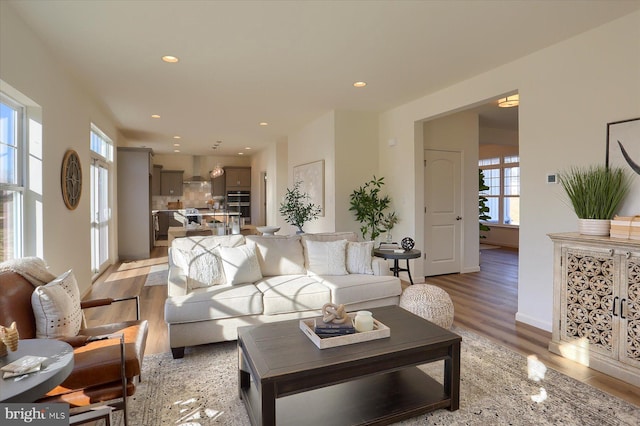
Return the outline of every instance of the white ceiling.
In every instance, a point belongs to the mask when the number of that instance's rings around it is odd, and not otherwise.
[[[138,0],[120,1],[84,0],[8,1],[53,50],[81,83],[110,110],[123,134],[132,142],[153,148],[157,152],[172,152],[173,135],[181,135],[182,152],[193,154],[212,154],[211,146],[218,140],[224,141],[217,154],[234,155],[248,146],[257,150],[280,139],[331,109],[382,111],[420,97],[513,60],[639,9],[640,1],[597,0],[533,1],[242,1]],[[163,54],[180,57],[178,64],[166,64],[160,59]],[[363,89],[352,88],[352,83],[363,79],[369,84]],[[506,126],[499,117],[485,117],[484,121]],[[258,125],[261,120],[270,123],[266,128]],[[161,119],[151,119],[152,113],[161,115]]]

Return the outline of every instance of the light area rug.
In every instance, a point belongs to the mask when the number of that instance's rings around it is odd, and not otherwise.
[[[459,410],[452,412],[442,409],[398,423],[404,425],[638,425],[640,420],[640,408],[550,369],[538,375],[544,377],[539,381],[529,379],[527,358],[464,329],[454,327],[453,331],[462,336],[461,375],[461,401]],[[142,376],[144,381],[140,383],[134,396],[129,399],[129,424],[150,426],[159,425],[206,425],[245,426],[250,424],[243,402],[239,399],[237,389],[237,349],[234,341],[187,348],[183,359],[173,360],[169,353],[145,356]],[[441,361],[422,367],[441,382],[443,365]],[[122,413],[115,412],[113,425],[122,425]],[[339,419],[331,418],[327,425],[339,425]]]
[[[160,265],[155,265],[151,266],[145,282],[144,286],[148,286],[167,285],[168,273],[168,265],[167,263]]]

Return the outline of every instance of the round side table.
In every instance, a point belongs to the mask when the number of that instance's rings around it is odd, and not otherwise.
[[[374,249],[374,256],[382,258],[388,260],[390,259],[394,261],[394,266],[390,269],[393,273],[395,277],[399,277],[399,272],[404,271],[408,272],[408,274],[411,285],[413,285],[412,277],[410,272],[409,265],[409,260],[419,258],[421,254],[420,250],[414,249],[407,251],[397,253],[393,251],[387,250]],[[406,268],[399,267],[399,260],[404,260],[402,259],[406,260]]]

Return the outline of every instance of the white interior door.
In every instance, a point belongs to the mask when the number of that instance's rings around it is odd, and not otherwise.
[[[425,276],[429,276],[460,272],[462,218],[461,213],[461,153],[452,151],[425,150],[425,247],[426,253]]]

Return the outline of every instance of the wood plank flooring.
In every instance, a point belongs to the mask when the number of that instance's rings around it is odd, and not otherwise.
[[[552,334],[516,321],[517,303],[518,251],[500,248],[481,251],[481,272],[427,277],[427,282],[445,289],[451,296],[455,307],[454,325],[466,328],[486,337],[501,345],[527,356],[533,354],[547,366],[634,404],[640,407],[640,389],[549,352],[547,348]],[[156,247],[152,252],[152,259],[113,265],[96,281],[85,298],[140,296],[142,318],[149,320],[149,334],[146,349],[146,354],[169,352],[167,332],[163,317],[164,302],[167,294],[166,286],[143,286],[151,266],[166,262],[167,247]],[[104,323],[135,317],[133,303],[125,302],[114,306],[97,308],[87,311],[87,318],[90,324]]]

